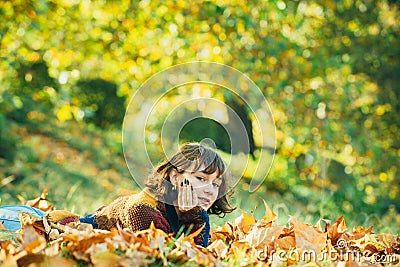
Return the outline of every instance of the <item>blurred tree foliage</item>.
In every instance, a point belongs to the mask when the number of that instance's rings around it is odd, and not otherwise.
[[[32,1],[4,1],[0,7],[0,57],[0,156],[10,160],[2,163],[5,170],[18,156],[19,147],[10,129],[16,125],[37,129],[45,123],[61,124],[72,120],[92,122],[101,127],[120,124],[123,107],[141,83],[158,71],[175,64],[196,60],[214,61],[229,65],[247,74],[261,89],[271,105],[277,129],[277,157],[261,193],[279,192],[283,199],[301,200],[310,213],[318,213],[321,206],[327,212],[350,213],[359,211],[383,214],[391,207],[400,210],[400,197],[398,161],[400,153],[399,127],[400,95],[400,37],[400,15],[398,5],[392,1],[355,0],[333,1],[322,0],[306,1],[190,1],[177,0],[149,1],[76,1],[72,0]],[[328,199],[321,200],[320,194],[315,192],[322,192]]]
[[[71,95],[77,102],[77,104],[83,112],[82,114],[83,118],[89,122],[93,122],[100,127],[106,127],[112,125],[119,127],[121,126],[125,112],[125,99],[121,97],[117,96],[117,85],[113,83],[100,79],[95,79],[93,80],[77,82],[75,91],[74,89]]]

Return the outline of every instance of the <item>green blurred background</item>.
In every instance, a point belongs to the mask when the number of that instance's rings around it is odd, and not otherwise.
[[[260,88],[271,106],[276,126],[276,156],[270,172],[261,188],[251,195],[247,190],[252,174],[252,163],[236,188],[233,204],[259,218],[263,212],[263,197],[279,216],[279,223],[286,223],[289,213],[308,223],[315,223],[320,218],[335,219],[343,213],[350,227],[374,225],[375,231],[400,233],[400,194],[399,190],[400,120],[400,10],[396,1],[347,0],[343,1],[189,1],[121,1],[55,0],[51,1],[3,1],[0,6],[0,205],[16,203],[37,197],[47,185],[50,198],[58,208],[64,208],[83,214],[91,212],[117,196],[138,191],[124,161],[121,142],[121,123],[130,98],[144,81],[157,72],[176,64],[197,60],[213,61],[229,65],[248,75]],[[183,140],[195,140],[212,136],[221,149],[229,147],[220,128],[208,120],[197,120],[181,134]],[[217,92],[215,96],[233,107],[250,128],[254,116],[244,104],[230,95]],[[251,132],[252,155],[248,155],[250,162],[256,162],[260,150],[256,132]],[[232,220],[240,214],[238,210],[224,220]],[[221,220],[213,218],[213,224],[220,224]],[[155,125],[155,142],[159,138]]]

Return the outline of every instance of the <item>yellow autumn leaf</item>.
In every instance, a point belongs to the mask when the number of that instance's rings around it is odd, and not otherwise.
[[[191,233],[185,237],[184,236],[183,241],[188,241],[192,243],[194,243],[194,238],[199,235],[205,226],[204,224],[203,226],[196,230],[195,232]]]
[[[326,245],[327,235],[319,230],[319,229],[313,226],[299,221],[291,215],[290,222],[294,229],[296,244],[297,249],[300,251],[306,251],[304,250],[313,251],[317,256],[321,252]]]
[[[242,215],[235,219],[235,222],[237,226],[242,232],[247,233],[248,233],[251,225],[255,224],[255,220],[253,216],[251,216],[248,214],[243,210],[242,211],[241,209]]]
[[[265,228],[253,228],[246,237],[246,239],[252,247],[256,248],[257,249],[261,249],[265,247],[269,247],[272,242],[278,238],[282,231],[284,227],[285,226],[271,226],[273,227]]]
[[[46,248],[46,241],[44,237],[38,234],[35,230],[33,226],[29,225],[24,228],[22,238],[23,238],[23,242],[22,244],[25,250],[29,253],[36,253]]]
[[[154,236],[154,238],[163,237],[167,237],[167,234],[163,231],[155,227],[153,220],[150,225],[149,230],[145,230],[145,231],[149,231],[150,229],[150,231]]]
[[[117,255],[108,251],[103,251],[105,252],[101,252],[97,253],[91,257],[91,259],[94,265],[98,267],[107,267],[120,266],[119,259],[120,261],[120,256]]]
[[[263,218],[264,221],[268,223],[268,222],[272,222],[276,221],[277,216],[270,208],[264,199],[263,200],[265,206],[265,210],[266,208],[265,214]]]
[[[208,246],[209,251],[215,252],[216,253],[218,257],[225,258],[227,254],[228,250],[228,246],[220,239],[219,239],[215,241]]]
[[[328,226],[328,231],[327,229],[328,235],[328,237],[335,242],[347,229],[347,226],[345,220],[344,221],[343,216],[341,216],[330,226]]]

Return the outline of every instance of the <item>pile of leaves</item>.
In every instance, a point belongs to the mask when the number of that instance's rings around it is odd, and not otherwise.
[[[341,217],[332,223],[328,220],[321,219],[315,226],[303,223],[292,216],[286,226],[276,224],[277,217],[265,202],[266,214],[260,221],[244,212],[233,222],[228,222],[212,230],[210,244],[205,248],[194,244],[194,238],[202,229],[187,236],[183,234],[178,237],[167,234],[151,225],[149,229],[133,233],[128,229],[114,229],[110,231],[95,229],[89,224],[74,222],[64,225],[53,223],[47,215],[41,218],[25,213],[18,214],[23,229],[17,232],[8,231],[3,227],[0,231],[0,265],[9,266],[136,266],[284,266],[292,265],[303,266],[400,266],[400,237],[387,234],[374,234],[371,228],[359,227],[348,232],[345,220]],[[47,199],[45,191],[42,196],[25,204],[47,211],[55,209]]]

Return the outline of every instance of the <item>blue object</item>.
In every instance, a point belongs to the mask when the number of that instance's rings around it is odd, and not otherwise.
[[[4,226],[7,229],[12,231],[16,231],[20,229],[21,225],[18,219],[18,216],[19,212],[27,212],[31,214],[39,217],[43,217],[46,213],[38,209],[34,208],[30,206],[22,205],[8,205],[6,206],[0,206],[0,221]]]
[[[210,234],[210,223],[209,216],[206,210],[203,209],[201,214],[203,222],[204,220],[205,222],[205,228],[203,229],[201,234],[203,235],[203,247],[207,247],[208,245]]]
[[[82,218],[80,218],[80,222],[91,224],[92,224],[93,228],[98,229],[98,226],[96,222],[95,221],[95,214],[90,214]]]

